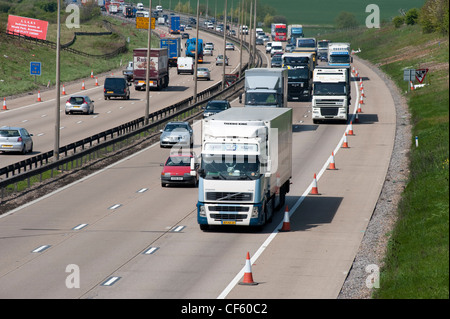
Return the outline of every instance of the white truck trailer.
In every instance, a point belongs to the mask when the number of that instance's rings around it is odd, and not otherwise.
[[[285,200],[285,195],[289,192],[290,182],[292,175],[292,108],[252,108],[238,107],[226,110],[203,120],[202,135],[202,149],[200,162],[197,212],[198,222],[202,230],[206,230],[213,225],[261,226],[270,221],[275,211],[283,207]]]
[[[347,122],[351,97],[350,71],[350,67],[338,67],[323,66],[314,68],[313,77],[312,115],[313,123],[318,123],[318,121],[331,120],[338,120],[343,122]]]

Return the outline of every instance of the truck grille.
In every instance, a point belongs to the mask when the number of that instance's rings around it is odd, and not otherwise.
[[[206,198],[207,200],[218,201],[220,200],[225,201],[252,201],[253,199],[253,194],[251,193],[245,193],[237,192],[239,193],[231,192],[206,192]]]
[[[334,116],[338,115],[338,113],[339,109],[336,107],[321,107],[320,109],[322,117],[323,116]]]
[[[210,214],[210,217],[216,220],[240,220],[247,219],[248,214]]]
[[[318,99],[316,100],[316,104],[318,107],[325,106],[329,106],[333,105],[338,106],[344,106],[344,100],[340,99],[330,99],[324,100]]]
[[[208,207],[209,211],[222,212],[247,212],[249,211],[249,207],[241,206],[210,206]]]

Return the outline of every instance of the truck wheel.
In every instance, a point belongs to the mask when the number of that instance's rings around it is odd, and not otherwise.
[[[201,225],[199,225],[201,230],[203,231],[207,231],[209,229],[209,225],[199,224]]]

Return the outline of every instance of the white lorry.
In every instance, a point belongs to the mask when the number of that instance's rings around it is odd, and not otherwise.
[[[292,172],[292,108],[246,108],[236,107],[221,112],[203,120],[202,135],[202,150],[200,160],[197,212],[198,222],[202,230],[206,230],[212,225],[261,226],[270,221],[275,211],[283,207],[285,203],[285,196],[289,191]]]
[[[313,79],[312,114],[313,123],[318,123],[318,121],[329,120],[338,120],[343,122],[347,122],[351,97],[350,91],[351,87],[350,80],[350,67],[338,67],[323,66],[314,68]]]
[[[245,71],[245,106],[254,107],[287,107],[288,70],[284,68],[254,68]]]

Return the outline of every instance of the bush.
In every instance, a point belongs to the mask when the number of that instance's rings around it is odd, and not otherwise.
[[[428,0],[421,9],[419,16],[419,23],[421,24],[423,32],[427,33],[436,32],[440,32],[444,34],[448,34],[449,30],[449,24],[448,20],[449,14],[449,4],[448,0]]]
[[[404,24],[405,20],[406,19],[402,16],[397,16],[395,17],[394,17],[392,21],[395,27],[395,28],[399,28],[400,27]]]
[[[417,23],[418,21],[419,16],[419,12],[417,8],[412,8],[407,12],[405,17],[405,21],[407,25],[413,25]]]
[[[338,29],[347,29],[354,28],[358,26],[358,22],[354,14],[349,12],[341,12],[337,17],[335,20],[337,30]]]

